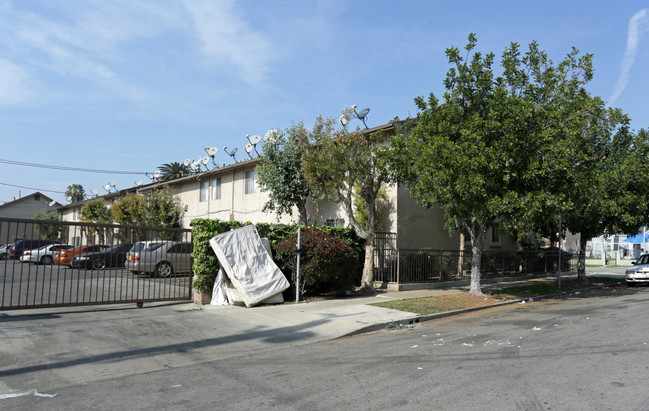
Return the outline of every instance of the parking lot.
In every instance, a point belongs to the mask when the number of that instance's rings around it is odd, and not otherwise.
[[[23,263],[17,260],[0,261],[0,309],[30,308],[75,305],[175,300],[191,298],[191,274],[179,274],[164,278],[151,277],[147,274],[133,274],[125,268],[107,268],[100,270],[70,268],[62,265],[39,265],[31,263]]]

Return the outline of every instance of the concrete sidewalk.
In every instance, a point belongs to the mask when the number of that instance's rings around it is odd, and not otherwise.
[[[468,292],[468,282],[446,283],[435,289],[394,292],[381,292],[371,297],[355,298],[249,308],[234,306],[198,306],[192,303],[166,304],[148,304],[140,310],[131,305],[0,312],[0,394],[23,392],[33,387],[42,392],[69,385],[198,364],[225,358],[244,357],[249,354],[319,342],[387,326],[391,323],[407,324],[417,320],[417,314],[376,307],[369,304],[386,300],[424,297]],[[498,284],[483,282],[483,289],[504,286],[501,280]],[[536,281],[528,278],[512,282],[521,283]]]

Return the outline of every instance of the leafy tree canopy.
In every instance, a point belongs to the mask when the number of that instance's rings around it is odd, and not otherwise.
[[[386,141],[387,137],[381,131],[373,133],[361,132],[349,133],[344,128],[336,129],[334,119],[319,117],[309,135],[310,143],[305,152],[302,164],[306,181],[315,197],[321,199],[326,198],[342,205],[347,215],[349,223],[360,237],[365,238],[366,242],[365,261],[361,283],[361,287],[371,287],[373,283],[375,222],[376,218],[376,202],[382,185],[388,176],[385,168],[379,163],[376,155],[377,147]],[[355,187],[359,188],[356,195],[362,199],[362,208],[365,212],[365,216],[357,221],[354,210]]]
[[[263,211],[275,211],[279,214],[293,214],[293,207],[297,208],[301,224],[308,225],[308,219],[306,205],[310,193],[310,189],[307,184],[302,170],[301,163],[308,137],[308,131],[301,122],[293,125],[284,132],[275,130],[265,139],[262,154],[262,162],[257,166],[258,182],[262,190],[269,192],[269,200],[264,206]]]
[[[49,240],[60,240],[62,232],[65,230],[64,227],[57,223],[63,220],[60,213],[54,210],[50,211],[37,211],[33,217],[36,220],[42,220],[44,223],[36,223],[35,228],[44,239]]]
[[[456,46],[446,50],[450,68],[444,81],[445,90],[442,103],[432,92],[428,98],[417,97],[415,101],[420,111],[415,126],[393,139],[391,148],[386,155],[396,181],[405,181],[413,197],[425,206],[440,205],[445,211],[449,229],[468,232],[473,253],[470,293],[480,294],[480,261],[487,228],[502,220],[530,226],[556,220],[559,210],[569,204],[578,173],[593,173],[592,169],[578,166],[598,164],[602,158],[601,153],[619,129],[623,131],[627,120],[619,111],[606,108],[601,99],[591,96],[584,87],[593,78],[592,54],[581,55],[575,48],[556,65],[533,41],[526,52],[522,56],[518,43],[513,43],[505,49],[500,60],[501,75],[497,76],[493,69],[495,54],[474,52],[478,41],[472,33],[465,48],[465,57]],[[601,220],[601,214],[592,217]]]

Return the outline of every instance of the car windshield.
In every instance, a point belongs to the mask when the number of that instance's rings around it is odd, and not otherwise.
[[[104,250],[105,251],[109,253],[116,251],[117,251],[120,246],[121,245],[114,245]]]
[[[646,255],[642,255],[636,262],[636,265],[647,264],[649,263],[649,254],[644,254]]]

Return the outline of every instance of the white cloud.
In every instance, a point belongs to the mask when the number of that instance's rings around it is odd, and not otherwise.
[[[618,97],[622,94],[628,83],[630,75],[630,71],[634,63],[638,47],[639,41],[649,22],[649,9],[643,9],[633,15],[628,24],[628,33],[626,50],[619,77],[613,93],[609,100],[609,104],[612,105]]]
[[[186,7],[193,19],[196,35],[202,44],[202,51],[221,67],[238,74],[245,81],[251,84],[260,84],[264,82],[270,67],[271,51],[271,43],[239,15],[234,11],[234,0],[206,1],[192,1],[185,2]]]
[[[0,59],[0,105],[8,105],[22,102],[28,100],[29,92],[28,86],[31,81],[28,75],[19,67],[5,60]]]

